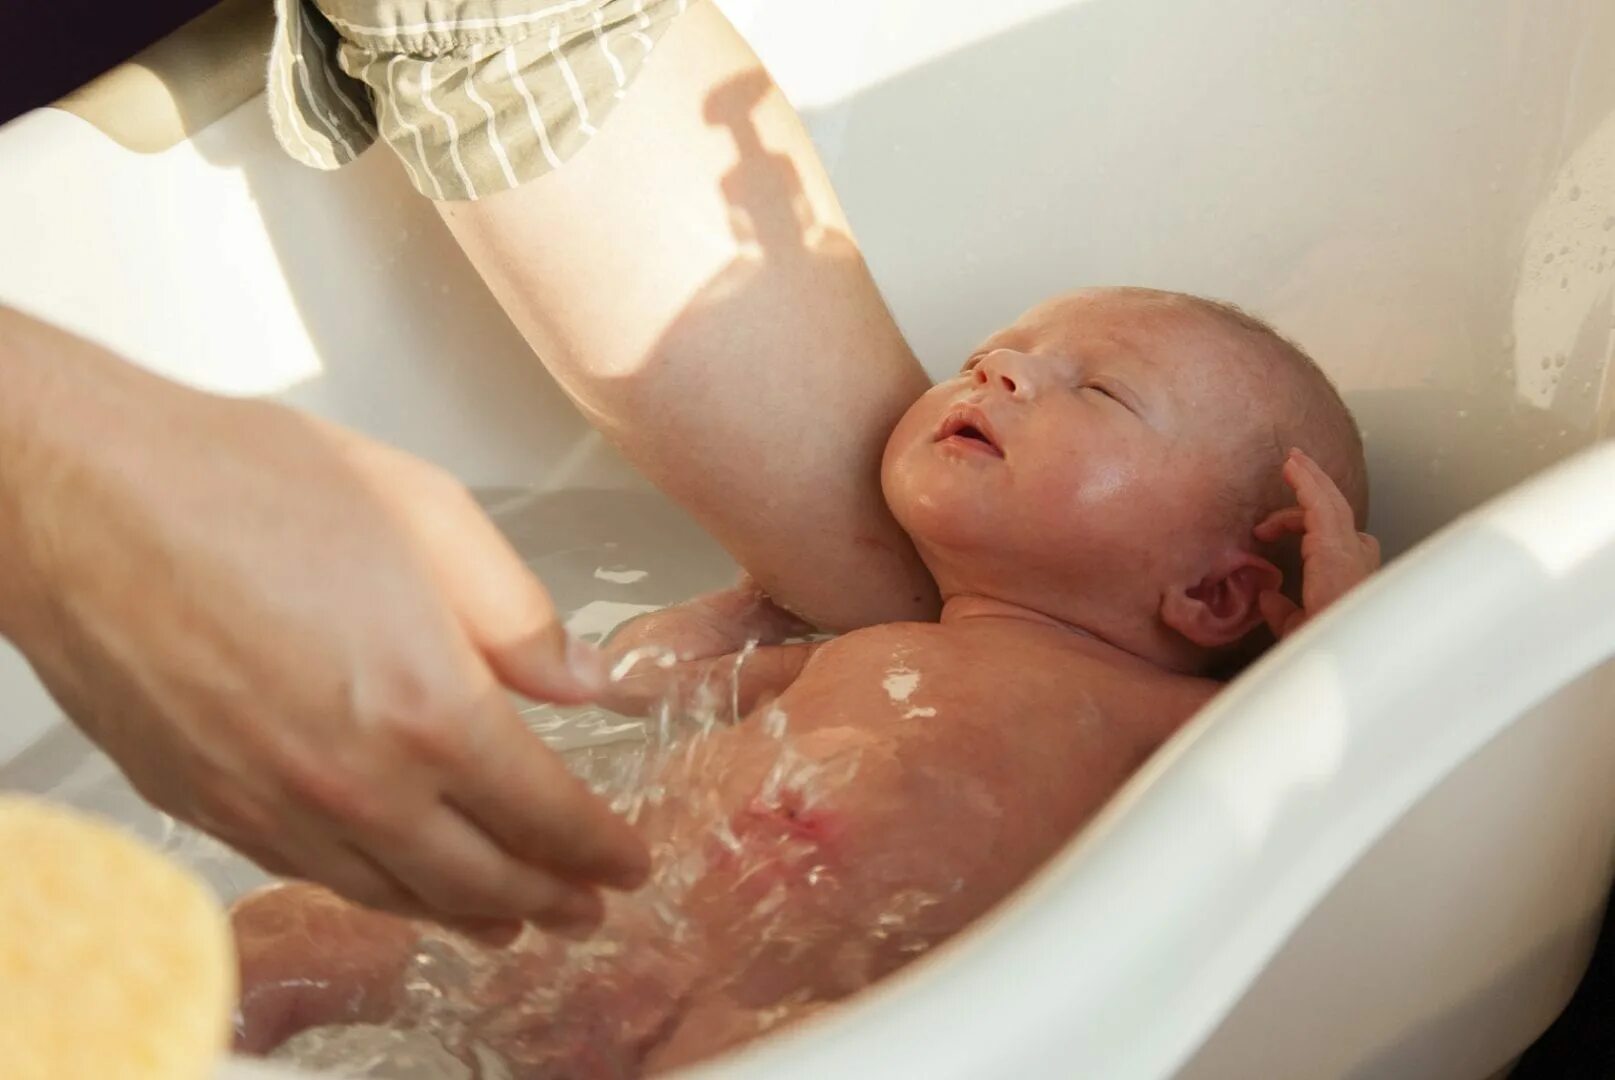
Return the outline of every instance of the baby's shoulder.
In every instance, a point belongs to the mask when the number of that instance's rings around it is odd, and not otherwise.
[[[892,622],[873,625],[846,632],[824,643],[848,651],[861,651],[897,647],[945,643],[950,639],[949,628],[937,622]]]
[[[932,622],[893,622],[866,627],[845,633],[822,643],[816,652],[815,665],[851,669],[867,666],[924,670],[939,674],[967,662],[973,668],[995,665],[1008,658],[1008,652],[1000,656],[996,641],[971,640],[952,627]]]
[[[1216,684],[1138,662],[1118,661],[1099,656],[1062,636],[1024,632],[1022,627],[984,622],[973,625],[907,622],[882,624],[849,632],[822,644],[815,659],[816,666],[846,671],[871,666],[885,670],[912,670],[951,688],[989,687],[1024,706],[1028,698],[1085,702],[1090,707],[1127,712],[1139,707],[1172,712],[1193,712],[1214,694]]]

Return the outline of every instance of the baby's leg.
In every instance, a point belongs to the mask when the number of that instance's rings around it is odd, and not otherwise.
[[[389,1017],[401,999],[400,977],[420,937],[420,928],[408,920],[359,908],[316,886],[298,883],[270,887],[243,897],[230,912],[239,956],[241,997],[236,1020],[236,1048],[260,1055],[306,1028],[325,1024],[378,1022]]]
[[[761,1009],[740,1005],[725,996],[703,998],[689,1003],[669,1033],[643,1060],[642,1075],[656,1075],[698,1062],[772,1032],[776,1032],[832,1007],[828,1002],[807,1001]]]
[[[506,969],[503,988],[466,1029],[469,1039],[490,1049],[516,1080],[641,1076],[644,1057],[677,1024],[689,991],[691,964],[662,938],[634,939],[629,932],[615,933],[608,927],[603,932],[609,940],[573,949],[600,950],[588,958],[562,958],[540,970],[532,964]]]
[[[447,1054],[469,1065],[490,1056],[517,1080],[635,1074],[645,1049],[661,1039],[675,1021],[698,966],[689,952],[670,946],[661,927],[630,900],[614,898],[606,923],[589,943],[570,943],[532,932],[507,948],[492,947],[418,923],[360,908],[315,885],[276,886],[242,898],[232,912],[241,970],[241,1003],[237,1017],[237,1050],[264,1055],[308,1029],[376,1024],[395,1029],[421,1029]],[[411,1044],[374,1042],[374,1033],[357,1032],[357,1041],[407,1052]]]

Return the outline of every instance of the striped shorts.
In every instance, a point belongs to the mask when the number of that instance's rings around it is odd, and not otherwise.
[[[671,19],[683,10],[689,0],[276,0],[277,26],[270,59],[268,100],[278,142],[297,160],[320,169],[338,169],[380,138],[398,154],[416,189],[434,200],[473,199],[516,186],[557,167],[586,143],[627,89]]]

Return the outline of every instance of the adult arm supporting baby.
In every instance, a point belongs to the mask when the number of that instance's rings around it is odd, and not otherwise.
[[[843,630],[883,621],[935,616],[935,586],[880,497],[879,462],[886,437],[902,412],[929,385],[873,283],[800,120],[714,4],[697,4],[675,21],[631,91],[585,150],[554,174],[474,202],[439,203],[445,220],[529,343],[592,421],[649,477],[681,502],[781,604],[825,630]]]

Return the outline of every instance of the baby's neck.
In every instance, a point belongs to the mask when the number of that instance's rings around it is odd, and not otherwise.
[[[1112,663],[1139,664],[1155,667],[1159,666],[1106,640],[1103,636],[1085,627],[1012,602],[979,595],[955,594],[945,599],[939,622],[944,625],[959,625],[992,621],[1008,625],[1042,629],[1065,634],[1071,648]]]

